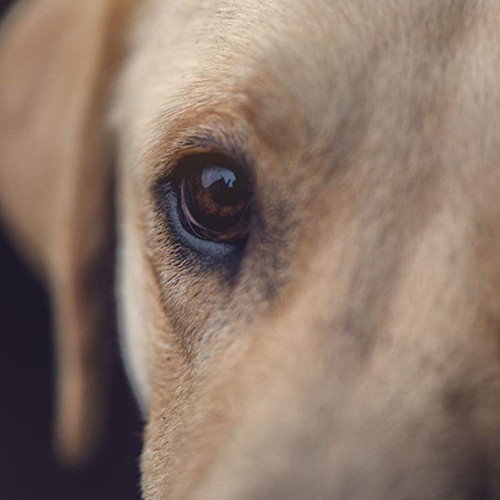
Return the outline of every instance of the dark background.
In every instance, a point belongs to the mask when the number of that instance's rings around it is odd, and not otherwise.
[[[50,305],[44,289],[20,260],[0,227],[0,500],[61,499],[84,500],[137,500],[139,496],[139,481],[138,464],[141,441],[141,424],[136,406],[131,397],[120,360],[118,347],[115,337],[111,356],[112,372],[109,420],[101,449],[87,466],[76,469],[66,469],[58,464],[51,445],[54,396],[53,388],[54,378],[51,342]],[[0,0],[0,17],[12,2]]]

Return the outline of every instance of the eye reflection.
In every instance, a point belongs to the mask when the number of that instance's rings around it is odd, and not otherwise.
[[[233,188],[234,184],[236,180],[236,176],[234,172],[224,167],[212,166],[203,168],[201,176],[201,180],[203,188],[208,188],[212,186],[215,182],[223,181],[228,188]]]

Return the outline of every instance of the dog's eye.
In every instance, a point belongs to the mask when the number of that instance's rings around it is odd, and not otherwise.
[[[226,165],[215,158],[201,160],[182,177],[179,184],[180,200],[180,217],[184,228],[198,237],[207,240],[225,242],[240,242],[247,236],[249,224],[249,214],[250,192],[248,180],[243,170],[239,166]]]

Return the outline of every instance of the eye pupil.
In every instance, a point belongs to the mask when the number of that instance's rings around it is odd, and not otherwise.
[[[182,178],[180,186],[181,196],[181,218],[185,223],[185,227],[199,237],[215,241],[240,241],[246,236],[248,228],[248,207],[250,196],[247,179],[241,168],[237,167],[229,167],[213,164],[205,164],[193,169]]]

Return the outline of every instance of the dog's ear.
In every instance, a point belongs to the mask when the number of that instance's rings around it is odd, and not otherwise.
[[[104,398],[102,377],[103,359],[102,348],[105,311],[109,295],[109,269],[103,263],[112,236],[110,186],[112,176],[109,136],[106,125],[105,112],[116,68],[123,52],[123,40],[134,0],[21,0],[6,18],[0,36],[0,208],[4,219],[22,251],[47,281],[53,299],[54,321],[56,331],[57,375],[56,448],[66,463],[81,461],[92,449],[101,424]]]

